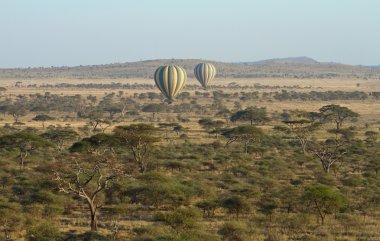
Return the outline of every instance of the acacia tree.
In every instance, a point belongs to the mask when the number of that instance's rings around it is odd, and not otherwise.
[[[112,135],[103,133],[99,133],[89,137],[84,138],[80,141],[75,143],[69,148],[70,152],[87,153],[93,154],[97,156],[103,156],[107,153],[109,153],[113,157],[115,153],[114,148],[120,146],[120,142]]]
[[[133,155],[134,161],[139,165],[139,169],[140,173],[144,173],[146,171],[148,160],[148,155],[150,151],[154,144],[161,139],[156,135],[159,129],[151,125],[140,123],[138,124],[133,124],[126,126],[117,126],[114,130],[114,135],[120,140],[122,144],[126,145],[131,151]]]
[[[204,129],[210,133],[214,133],[218,138],[218,134],[225,123],[223,121],[219,120],[213,120],[210,118],[206,118],[204,119],[200,119],[198,122],[198,124],[202,126]]]
[[[226,146],[236,141],[244,143],[244,149],[245,153],[248,153],[248,145],[252,143],[261,140],[264,135],[263,131],[259,128],[254,126],[239,126],[234,128],[223,130],[222,135],[226,137],[228,140],[226,144]]]
[[[38,114],[40,115],[36,115],[32,120],[34,121],[38,121],[42,123],[42,126],[44,130],[45,128],[45,122],[50,120],[54,120],[54,118],[48,115],[44,114]]]
[[[368,170],[374,171],[377,176],[380,172],[380,156],[377,154],[375,155],[371,157],[370,157],[368,165],[367,164]]]
[[[152,113],[152,119],[155,120],[155,117],[157,113],[166,111],[167,110],[167,106],[164,104],[160,104],[154,103],[152,104],[148,104],[144,106],[143,106],[142,110],[143,112],[147,112]]]
[[[221,117],[225,119],[227,127],[229,126],[229,123],[231,115],[231,111],[229,109],[225,108],[216,113],[217,118],[218,117]]]
[[[15,124],[19,123],[19,118],[26,115],[27,113],[27,111],[24,106],[18,105],[13,105],[15,104],[7,106],[7,113],[11,115],[13,117],[14,121]]]
[[[98,129],[99,126],[103,132],[112,125],[112,121],[111,120],[104,117],[103,112],[99,111],[100,110],[96,110],[91,112],[87,115],[85,117],[90,119],[90,123],[92,127],[92,131],[96,132]]]
[[[79,135],[77,132],[71,129],[52,129],[54,130],[49,130],[41,135],[43,137],[50,140],[55,143],[59,152],[63,151],[64,145],[69,141],[74,141]]]
[[[160,129],[165,130],[165,139],[169,141],[169,131],[175,131],[177,134],[178,135],[180,131],[184,130],[183,129],[183,127],[177,123],[159,123],[158,125]]]
[[[240,110],[233,114],[230,118],[232,122],[239,121],[250,121],[250,125],[253,126],[254,124],[258,125],[266,122],[270,120],[267,114],[266,108],[264,107],[258,108],[260,107],[249,107],[244,110]]]
[[[221,207],[225,208],[228,212],[228,213],[232,213],[235,214],[236,219],[239,219],[240,214],[243,212],[249,212],[250,208],[250,206],[246,198],[242,198],[244,197],[234,195],[223,199],[221,201]]]
[[[320,219],[323,226],[325,219],[326,215],[331,214],[336,212],[346,204],[346,200],[344,196],[339,193],[335,191],[330,187],[322,184],[317,184],[306,187],[303,197],[304,202],[308,208],[312,208]]]
[[[345,142],[341,139],[327,139],[326,141],[322,141],[317,143],[315,143],[309,148],[311,153],[312,153],[318,158],[322,165],[323,169],[325,173],[329,173],[331,168],[336,162],[340,161],[343,156],[347,153],[346,149],[344,148]]]
[[[64,193],[74,195],[84,200],[87,204],[89,209],[91,222],[90,226],[92,231],[97,231],[98,225],[97,217],[99,208],[103,207],[97,199],[98,194],[110,187],[112,183],[117,177],[121,175],[121,172],[108,161],[99,161],[88,167],[82,166],[75,159],[74,165],[63,173],[54,170],[55,177],[55,181],[57,181],[59,190]]]
[[[12,134],[6,135],[0,137],[0,146],[6,149],[11,150],[18,150],[18,156],[20,169],[23,169],[27,157],[34,151],[43,148],[51,147],[55,146],[49,141],[40,136],[24,131],[23,131]]]
[[[114,116],[119,113],[121,113],[121,111],[120,107],[116,106],[118,105],[113,104],[112,105],[104,107],[103,110],[109,113],[109,118],[110,120],[114,119]]]
[[[359,114],[349,109],[350,108],[339,106],[341,105],[337,105],[331,104],[333,105],[326,105],[319,109],[322,115],[322,117],[325,121],[330,120],[336,123],[336,129],[340,129],[343,125],[343,122],[349,119],[353,119],[358,117],[360,115]]]
[[[22,213],[22,207],[20,204],[12,202],[7,202],[1,201],[0,204],[0,229],[4,235],[3,235],[5,239],[3,240],[13,240],[11,236],[14,232],[15,233],[21,229],[25,226],[25,219]]]
[[[121,96],[119,103],[117,103],[121,111],[121,116],[124,117],[128,111],[128,109],[133,109],[135,110],[140,108],[137,102],[130,98],[122,97]]]
[[[307,153],[307,146],[310,141],[313,132],[317,130],[321,126],[320,122],[316,121],[309,117],[309,113],[305,112],[304,113],[300,113],[299,112],[298,117],[284,120],[283,123],[286,124],[287,128],[282,128],[280,129],[286,133],[293,135],[294,138],[300,143],[303,153]]]
[[[175,131],[177,135],[178,136],[180,132],[184,131],[185,129],[182,125],[178,124],[177,124],[173,127],[173,131]]]

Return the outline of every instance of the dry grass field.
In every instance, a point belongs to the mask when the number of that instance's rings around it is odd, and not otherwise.
[[[223,86],[222,90],[227,93],[235,92],[254,91],[264,92],[265,91],[273,91],[292,90],[295,85],[296,87],[295,91],[299,92],[322,91],[362,91],[368,93],[376,91],[380,91],[380,80],[374,79],[362,80],[364,79],[301,79],[287,78],[241,79],[228,79],[218,78],[211,84]],[[60,95],[80,95],[85,96],[92,95],[100,98],[109,93],[117,93],[122,90],[126,96],[132,96],[137,93],[155,92],[159,93],[158,89],[125,89],[71,88],[43,88],[39,86],[48,84],[53,85],[65,83],[76,84],[109,84],[113,83],[130,84],[145,84],[154,85],[154,80],[150,79],[70,79],[57,78],[59,79],[32,79],[28,80],[2,79],[0,82],[0,87],[4,87],[8,90],[2,95],[13,97],[20,95],[26,95],[39,93],[43,94],[47,92]],[[270,113],[277,112],[281,112],[282,110],[297,109],[309,111],[317,111],[320,107],[331,103],[333,101],[261,101],[251,101],[243,104],[243,105],[266,107]],[[362,116],[362,123],[375,123],[380,121],[380,101],[372,100],[342,100],[336,101],[333,103],[348,107],[357,112]],[[264,89],[254,89],[255,84],[266,86],[279,86],[273,90]],[[231,82],[240,86],[246,86],[246,88],[227,88]],[[194,79],[190,78],[187,83],[189,85],[198,85],[198,81]],[[192,95],[196,90],[187,90],[185,85],[184,91],[189,91]],[[0,123],[5,123],[10,120],[4,118]],[[79,123],[71,123],[69,124],[76,127]],[[196,91],[205,92],[201,87]],[[202,100],[203,104],[207,104],[208,100]],[[30,120],[30,116],[25,116],[25,120]],[[211,86],[208,91],[211,92],[214,90]],[[17,82],[21,82],[18,87],[15,86]],[[29,85],[36,85],[36,87],[26,87]],[[30,122],[32,126],[37,125]],[[62,125],[67,123],[58,123]]]

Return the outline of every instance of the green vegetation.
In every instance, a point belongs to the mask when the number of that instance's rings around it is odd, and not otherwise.
[[[296,109],[275,111],[261,106],[259,100],[276,101],[275,94],[251,91],[240,92],[215,90],[211,92],[183,92],[172,105],[164,104],[161,96],[149,91],[151,87],[145,86],[145,92],[139,90],[131,94],[122,91],[95,96],[68,96],[50,93],[0,98],[0,105],[5,125],[0,128],[0,240],[48,240],[71,241],[78,240],[163,241],[205,241],[232,240],[236,241],[295,240],[379,240],[380,166],[379,150],[380,144],[378,124],[356,113],[347,105],[324,103],[311,110]],[[135,84],[133,88],[144,88]]]

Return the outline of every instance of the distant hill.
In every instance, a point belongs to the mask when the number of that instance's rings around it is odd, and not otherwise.
[[[101,79],[152,78],[156,68],[163,65],[174,64],[184,67],[187,71],[189,78],[193,77],[193,69],[195,65],[201,62],[206,62],[213,63],[217,69],[217,76],[220,78],[316,78],[356,78],[360,79],[367,78],[373,78],[380,79],[380,68],[376,67],[346,65],[337,63],[321,63],[307,57],[296,57],[294,58],[272,59],[255,62],[233,63],[229,63],[196,59],[162,59],[123,63],[69,67],[31,68],[0,69],[0,79],[24,79],[47,78],[63,78],[86,79]]]
[[[279,58],[264,60],[252,62],[243,62],[239,64],[248,65],[254,65],[273,64],[318,64],[319,62],[313,59],[308,57],[303,56],[301,57],[295,57],[283,58]]]

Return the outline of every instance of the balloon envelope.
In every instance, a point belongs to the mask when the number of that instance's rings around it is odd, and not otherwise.
[[[187,78],[186,72],[182,67],[173,65],[168,65],[170,66],[162,66],[157,69],[154,75],[155,82],[157,86],[164,95],[169,101],[170,103],[177,96],[184,86],[186,82]]]
[[[195,66],[194,72],[195,76],[204,88],[207,88],[209,82],[213,80],[216,74],[216,69],[214,65],[207,63],[201,63]]]

